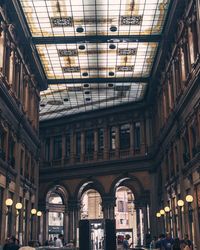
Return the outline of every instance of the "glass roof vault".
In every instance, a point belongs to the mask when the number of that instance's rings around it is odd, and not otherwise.
[[[32,41],[42,65],[48,82],[48,89],[41,92],[40,115],[41,120],[56,118],[70,114],[103,108],[130,102],[142,100],[146,90],[160,41],[169,7],[170,0],[18,0],[25,17],[30,31]]]

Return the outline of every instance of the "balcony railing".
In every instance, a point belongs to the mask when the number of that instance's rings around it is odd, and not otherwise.
[[[100,152],[94,152],[89,154],[79,155],[71,155],[67,157],[60,159],[55,160],[43,161],[42,166],[42,167],[46,168],[47,167],[54,167],[70,165],[77,164],[82,163],[80,164],[91,162],[95,162],[112,160],[116,160],[132,158],[141,156],[145,157],[150,154],[153,149],[154,148],[148,148],[148,153],[147,151],[147,147],[145,146],[146,150],[142,150],[139,148],[127,149],[119,150],[113,150],[106,152],[102,151]]]

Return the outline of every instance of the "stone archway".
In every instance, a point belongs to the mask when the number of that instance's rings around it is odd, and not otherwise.
[[[125,176],[123,175],[115,179],[111,186],[110,191],[110,196],[117,198],[116,197],[116,193],[117,189],[121,187],[125,187],[129,189],[132,193],[134,196],[134,207],[136,214],[136,226],[137,234],[136,232],[137,237],[135,237],[135,245],[136,245],[140,246],[145,244],[146,235],[148,234],[149,224],[149,203],[149,192],[145,190],[144,189],[142,184],[138,178],[137,178],[133,175],[129,175]]]
[[[53,239],[53,238],[58,236],[59,233],[63,233],[65,240],[69,241],[68,240],[69,227],[68,218],[68,210],[67,212],[68,204],[69,194],[65,186],[61,185],[50,184],[46,189],[42,196],[40,197],[40,201],[39,205],[43,213],[40,223],[39,235],[40,241],[44,243],[47,240]]]

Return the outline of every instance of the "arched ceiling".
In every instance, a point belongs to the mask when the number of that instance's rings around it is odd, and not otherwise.
[[[18,0],[19,5],[30,33],[31,40],[33,47],[42,66],[48,83],[48,89],[41,92],[40,116],[40,120],[51,119],[71,114],[119,105],[126,103],[139,101],[143,99],[148,85],[159,44],[162,38],[163,29],[171,0]]]

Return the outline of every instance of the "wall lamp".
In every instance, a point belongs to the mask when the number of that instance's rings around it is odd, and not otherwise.
[[[40,217],[42,216],[42,212],[41,211],[37,211],[37,216]]]
[[[160,212],[157,212],[156,215],[157,218],[160,218],[161,216]]]
[[[180,200],[177,201],[177,205],[180,207],[183,207],[184,205],[184,201],[180,199]]]
[[[16,203],[15,207],[17,212],[17,215],[19,215],[19,213],[22,208],[22,203],[18,202],[20,203]]]
[[[5,203],[8,208],[12,206],[13,204],[13,200],[11,198],[7,198],[9,199],[6,199]]]
[[[160,212],[160,214],[164,216],[165,214],[165,210],[161,209]]]
[[[164,210],[166,213],[170,212],[170,209],[167,205],[164,209]]]
[[[36,215],[37,214],[37,210],[34,208],[32,209],[31,210],[31,215]]]
[[[193,201],[194,200],[192,195],[187,195],[186,198],[185,198],[188,203],[192,203]]]

